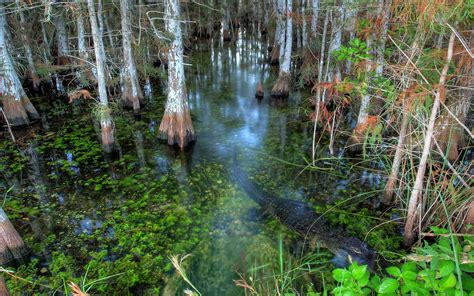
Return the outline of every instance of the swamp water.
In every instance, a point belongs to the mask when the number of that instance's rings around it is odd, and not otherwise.
[[[39,106],[44,113],[42,129],[29,131],[28,140],[17,147],[3,140],[0,161],[2,171],[1,190],[6,197],[4,208],[31,249],[31,259],[18,266],[16,274],[28,281],[7,278],[12,292],[38,295],[61,294],[67,279],[83,284],[99,295],[183,295],[183,290],[189,287],[174,271],[169,259],[171,255],[191,254],[183,263],[188,278],[203,295],[243,295],[244,291],[232,280],[255,279],[256,275],[271,277],[276,269],[291,268],[289,260],[297,261],[302,252],[294,236],[273,219],[267,219],[256,210],[256,204],[234,184],[230,170],[234,153],[240,166],[267,190],[286,197],[314,202],[324,205],[380,185],[379,175],[369,170],[354,173],[344,165],[334,171],[331,160],[318,162],[321,169],[305,172],[305,160],[311,149],[312,124],[304,122],[306,115],[299,107],[308,96],[293,92],[285,107],[275,105],[268,96],[277,75],[266,64],[267,46],[253,39],[240,37],[235,45],[196,47],[190,57],[186,75],[192,118],[199,139],[192,148],[184,152],[177,152],[157,140],[157,133],[163,110],[164,96],[153,96],[140,121],[134,121],[128,113],[122,111],[116,118],[117,139],[120,146],[118,159],[104,158],[87,102],[76,102],[70,105],[55,101],[52,107]],[[323,250],[315,250],[316,256],[308,267],[318,271],[328,270],[330,255]],[[260,80],[264,83],[265,97],[262,102],[255,99],[254,94]],[[335,211],[332,217],[340,217],[348,224],[359,218]],[[320,149],[317,157],[327,157],[327,149]],[[278,258],[285,249],[285,264]]]

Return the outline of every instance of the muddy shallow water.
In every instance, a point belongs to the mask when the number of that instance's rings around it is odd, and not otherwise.
[[[135,122],[125,111],[116,121],[119,155],[114,159],[104,158],[98,145],[97,130],[89,114],[87,103],[79,102],[69,105],[59,102],[40,107],[47,115],[43,117],[42,128],[35,132],[39,136],[16,148],[8,144],[1,158],[4,169],[1,187],[4,192],[13,185],[5,204],[6,210],[32,249],[32,260],[37,260],[36,269],[25,263],[21,274],[46,286],[44,294],[60,289],[61,278],[80,278],[88,269],[90,280],[117,274],[114,278],[102,281],[99,291],[103,293],[112,285],[121,296],[120,288],[137,295],[160,293],[181,295],[186,285],[173,273],[167,257],[174,254],[192,254],[184,266],[191,281],[203,295],[236,295],[244,293],[233,281],[247,275],[253,267],[278,253],[278,241],[292,236],[274,222],[255,211],[256,204],[233,183],[228,170],[235,152],[240,166],[266,188],[282,196],[324,204],[379,186],[382,181],[375,162],[372,170],[353,171],[341,160],[337,169],[305,171],[305,162],[311,150],[312,125],[305,122],[306,115],[301,106],[308,97],[308,93],[293,92],[284,107],[276,103],[268,97],[277,73],[266,64],[268,46],[254,38],[240,34],[235,44],[196,45],[187,61],[186,74],[191,112],[198,139],[193,147],[184,152],[177,152],[160,142],[156,136],[163,110],[163,96],[152,96],[141,121]],[[255,99],[255,92],[260,79],[264,84],[265,98],[261,101]],[[327,157],[327,148],[320,147],[317,157]],[[332,167],[333,161],[320,161],[319,166]]]

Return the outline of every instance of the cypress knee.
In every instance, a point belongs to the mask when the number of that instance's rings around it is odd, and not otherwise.
[[[255,96],[258,99],[263,99],[264,95],[263,86],[262,81],[259,81],[259,82]]]

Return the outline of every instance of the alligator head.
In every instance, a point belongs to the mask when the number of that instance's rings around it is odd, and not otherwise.
[[[353,237],[349,237],[344,240],[344,242],[339,249],[335,251],[335,255],[332,261],[336,266],[340,267],[344,267],[353,263],[356,262],[360,265],[367,265],[370,270],[374,272],[379,272],[380,268],[385,266],[385,260],[378,254],[364,243],[357,238]]]

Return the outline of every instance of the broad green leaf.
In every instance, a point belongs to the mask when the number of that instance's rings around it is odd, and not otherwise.
[[[474,278],[471,276],[467,274],[462,274],[461,278],[463,289],[467,291],[473,291],[474,293]]]
[[[341,287],[337,287],[332,290],[333,294],[338,296],[353,295],[355,294],[348,288],[343,286],[339,286]]]
[[[360,286],[361,287],[365,287],[369,282],[370,275],[369,272],[366,272],[363,277],[359,280],[358,281],[358,282]]]
[[[394,279],[388,278],[387,278],[382,281],[377,290],[378,293],[393,293],[398,289],[399,285],[398,281]]]
[[[434,280],[434,278],[435,272],[431,270],[425,269],[423,270],[422,270],[417,274],[420,276],[426,281],[428,282],[429,281]]]
[[[335,280],[339,282],[343,282],[351,278],[352,278],[352,274],[348,271],[344,269],[334,269],[332,273]]]
[[[460,269],[465,272],[474,273],[474,263],[469,263],[471,264],[462,264],[460,265]]]
[[[448,232],[448,230],[443,228],[435,227],[437,226],[433,226],[431,227],[430,227],[434,234],[447,234]]]
[[[354,266],[352,272],[353,277],[357,280],[359,280],[364,277],[364,276],[367,272],[367,266],[365,265],[361,265],[363,266]]]
[[[411,291],[415,291],[417,288],[417,283],[413,281],[405,281],[404,286],[405,286]]]
[[[374,289],[375,290],[377,290],[380,284],[380,277],[377,275],[375,275],[375,277],[374,275],[370,281],[370,287]]]
[[[416,280],[417,276],[417,273],[414,272],[409,270],[405,270],[407,271],[403,271],[401,275],[404,280],[408,281],[412,281]]]
[[[456,278],[454,274],[452,272],[450,275],[440,280],[440,286],[443,288],[451,288],[455,287],[456,283]]]
[[[389,274],[395,277],[399,277],[401,274],[401,272],[399,268],[394,266],[390,266],[392,267],[388,267],[386,270],[388,273]]]
[[[403,270],[401,271],[411,271],[415,272],[417,271],[417,267],[415,262],[407,262],[403,264],[401,269]]]
[[[439,271],[438,278],[441,278],[446,276],[453,272],[455,270],[455,266],[454,262],[450,261],[446,261],[444,260],[439,262]]]

